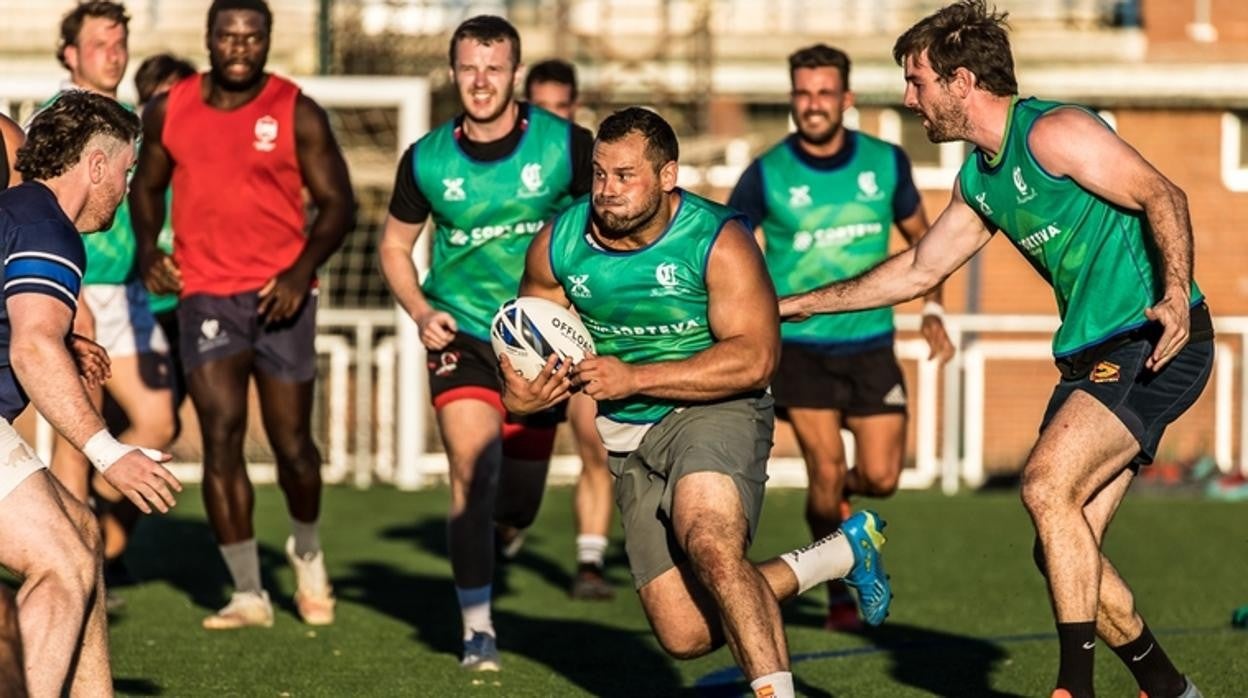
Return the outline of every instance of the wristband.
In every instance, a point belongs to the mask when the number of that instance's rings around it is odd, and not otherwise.
[[[921,316],[933,316],[937,318],[943,319],[944,315],[944,307],[938,302],[929,300],[924,303],[921,310]]]
[[[117,440],[105,429],[101,429],[88,439],[82,448],[82,452],[86,456],[96,469],[103,473],[112,465],[137,447],[122,444]]]

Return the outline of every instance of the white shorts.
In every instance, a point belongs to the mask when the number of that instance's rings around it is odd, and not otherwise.
[[[7,420],[0,419],[0,503],[30,475],[46,467],[33,450],[21,437]]]
[[[150,353],[169,354],[168,342],[150,309],[147,290],[138,278],[126,284],[92,284],[83,286],[83,297],[94,318],[95,328],[95,340],[113,357]]]

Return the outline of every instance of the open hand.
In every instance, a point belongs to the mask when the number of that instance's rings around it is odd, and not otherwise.
[[[182,492],[182,486],[175,476],[162,465],[172,459],[169,454],[149,449],[141,449],[136,447],[103,471],[102,476],[144,513],[151,513],[153,507],[165,514],[176,504],[173,492]]]

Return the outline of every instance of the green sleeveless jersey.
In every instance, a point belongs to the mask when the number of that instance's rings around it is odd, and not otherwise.
[[[123,284],[131,279],[135,268],[136,242],[132,228],[127,197],[123,199],[116,211],[111,227],[106,230],[82,236],[87,261],[82,280],[83,285]],[[64,91],[62,90],[40,106],[36,112],[41,111],[55,102]],[[119,101],[122,106],[133,112],[133,106]],[[65,89],[79,89],[72,86]]]
[[[893,145],[862,133],[849,131],[846,138],[855,139],[853,157],[842,167],[829,171],[815,170],[800,160],[789,138],[759,157],[768,214],[760,224],[765,236],[765,256],[777,293],[782,296],[807,291],[833,281],[851,278],[872,268],[887,257],[889,236],[893,219],[892,199],[899,179]],[[887,307],[847,313],[817,316],[801,323],[782,323],[783,340],[811,343],[857,343],[893,334],[893,309]]]
[[[1071,177],[1055,177],[1038,165],[1027,144],[1028,135],[1036,119],[1054,109],[1075,106],[1030,98],[1013,102],[1000,152],[991,161],[978,149],[969,156],[959,172],[961,191],[966,203],[1003,232],[1043,278],[1053,287],[1062,324],[1052,340],[1055,357],[1069,355],[1147,323],[1144,310],[1159,301],[1164,292],[1160,259],[1144,212],[1123,209],[1081,187]],[[1190,291],[1193,304],[1204,298],[1194,280]]]
[[[535,233],[571,200],[569,189],[572,177],[570,124],[538,108],[530,108],[527,129],[513,153],[502,161],[480,162],[465,156],[457,142],[453,120],[424,135],[415,145],[414,173],[417,186],[429,201],[435,226],[430,269],[422,288],[432,306],[453,315],[461,332],[488,342],[490,321],[502,303],[516,295],[527,249]]]
[[[607,250],[593,242],[588,232],[591,212],[590,197],[582,197],[555,220],[550,241],[550,261],[553,272],[592,336],[598,354],[614,356],[627,363],[648,363],[686,359],[715,343],[709,325],[705,275],[709,253],[718,235],[728,221],[740,217],[734,210],[681,190],[678,210],[664,232],[646,248],[628,251]],[[598,404],[599,416],[615,423],[645,425],[656,423],[680,404],[667,400],[641,395]]]
[[[131,225],[128,201],[124,200],[117,208],[112,226],[107,230],[83,236],[87,264],[83,277],[83,285],[123,284],[131,279],[135,268],[136,242]]]

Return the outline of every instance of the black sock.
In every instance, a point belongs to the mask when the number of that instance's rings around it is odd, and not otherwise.
[[[1141,634],[1137,639],[1112,649],[1134,676],[1141,690],[1151,698],[1171,698],[1181,695],[1186,687],[1186,678],[1176,669],[1145,623]]]
[[[1058,623],[1056,627],[1060,646],[1060,665],[1057,686],[1070,692],[1073,698],[1092,698],[1094,694],[1093,682],[1094,652],[1096,636],[1095,621],[1070,623]]]

